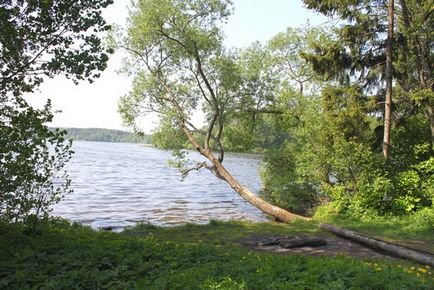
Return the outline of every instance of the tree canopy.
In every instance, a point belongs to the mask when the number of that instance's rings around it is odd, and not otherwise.
[[[133,90],[121,99],[119,109],[126,123],[135,126],[140,115],[155,112],[162,116],[161,129],[156,135],[163,147],[182,148],[182,143],[187,141],[211,162],[186,165],[180,161],[184,174],[194,169],[207,168],[226,181],[243,196],[243,189],[222,166],[225,148],[236,151],[256,150],[264,153],[265,166],[262,172],[266,198],[276,204],[294,212],[311,213],[316,205],[328,203],[338,211],[360,216],[408,213],[431,206],[433,202],[433,183],[431,118],[432,98],[431,78],[432,54],[428,44],[431,38],[432,16],[426,2],[400,1],[394,6],[393,36],[388,36],[388,1],[304,1],[308,8],[344,20],[332,27],[293,29],[278,34],[266,44],[256,43],[246,49],[228,50],[223,47],[221,27],[229,15],[231,8],[229,1],[159,1],[143,0],[136,3],[131,12],[129,25],[119,46],[131,53],[127,70],[135,76]],[[385,109],[386,50],[392,53],[392,98],[390,161],[386,162],[382,155]],[[205,125],[192,124],[192,113],[199,108],[205,113]]]
[[[101,42],[100,33],[110,29],[101,15],[101,9],[107,7],[114,0],[85,0],[81,1],[67,0],[39,0],[35,1],[19,0],[4,0],[0,7],[0,25],[2,29],[0,36],[0,68],[1,72],[0,83],[0,90],[2,98],[6,94],[19,95],[24,92],[29,92],[43,81],[43,76],[51,77],[61,74],[76,81],[85,79],[90,80],[99,76],[99,71],[105,69],[109,51],[104,48]]]
[[[69,186],[71,182],[64,168],[72,153],[70,141],[65,139],[66,132],[61,130],[49,130],[46,123],[51,121],[53,117],[50,101],[41,109],[33,109],[22,95],[31,92],[43,82],[44,78],[62,74],[76,82],[80,80],[93,81],[106,66],[109,50],[102,45],[101,34],[109,29],[101,14],[101,10],[114,1],[108,0],[60,1],[54,0],[4,0],[0,6],[0,72],[0,219],[8,222],[26,219],[31,215],[42,216],[48,213],[51,205],[59,201],[65,194],[70,192]]]
[[[120,112],[127,124],[133,125],[141,114],[155,112],[163,116],[165,121],[184,133],[193,148],[209,160],[181,168],[184,175],[190,171],[206,168],[229,184],[234,190],[251,203],[267,213],[285,221],[293,220],[297,216],[270,204],[255,195],[237,181],[222,165],[225,150],[222,143],[225,127],[239,111],[260,111],[267,108],[270,96],[263,90],[256,90],[260,85],[266,83],[262,79],[252,78],[243,78],[241,66],[237,62],[237,53],[223,49],[221,26],[230,13],[232,2],[220,0],[213,1],[143,0],[136,3],[132,10],[127,31],[119,46],[130,52],[131,60],[128,71],[134,74],[135,78],[132,91],[120,100]],[[200,128],[191,122],[191,113],[200,106],[205,114],[205,125]],[[213,150],[219,151],[216,155]]]

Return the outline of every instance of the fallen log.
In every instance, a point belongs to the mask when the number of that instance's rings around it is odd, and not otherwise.
[[[323,246],[327,244],[325,240],[324,239],[314,238],[310,238],[306,239],[293,239],[285,241],[281,241],[280,245],[284,248],[290,249],[289,248],[309,247],[316,247]]]
[[[295,236],[293,237],[280,237],[270,240],[258,243],[259,246],[278,246],[289,249],[289,248],[310,247],[316,247],[323,246],[327,244],[325,240],[320,238],[299,237]]]
[[[364,245],[375,250],[379,250],[394,256],[415,261],[419,263],[434,266],[434,255],[430,253],[420,251],[407,247],[401,245],[395,244],[374,238],[367,236],[361,234],[353,231],[327,224],[322,224],[319,225],[321,229],[331,232],[337,235],[351,240]]]
[[[259,242],[258,246],[276,246],[280,245],[280,242],[281,238],[275,238],[277,239],[273,239],[268,241]]]

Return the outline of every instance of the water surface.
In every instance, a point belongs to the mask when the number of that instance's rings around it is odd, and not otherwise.
[[[240,197],[223,181],[215,177],[207,170],[193,171],[182,181],[179,171],[168,166],[166,161],[171,158],[171,153],[151,147],[145,147],[137,144],[98,142],[75,141],[73,147],[75,154],[67,166],[72,182],[73,193],[68,195],[65,199],[54,207],[54,214],[74,221],[78,221],[96,228],[107,226],[118,228],[134,224],[139,221],[146,221],[161,225],[170,225],[183,224],[188,222],[199,223],[205,223],[212,219],[226,220],[237,219],[244,219],[254,221],[262,221],[266,218],[261,212],[246,202]],[[258,156],[227,154],[223,163],[236,178],[257,194],[261,187],[258,171],[260,160]],[[188,155],[191,160],[204,160],[197,154],[193,152]]]

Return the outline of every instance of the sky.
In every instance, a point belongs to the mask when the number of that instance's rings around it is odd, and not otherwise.
[[[37,92],[28,95],[27,98],[32,105],[40,108],[49,97],[52,102],[53,110],[58,111],[55,115],[53,122],[49,125],[55,127],[102,128],[128,130],[123,124],[117,110],[118,99],[129,92],[132,81],[125,76],[117,73],[122,64],[122,52],[116,52],[109,61],[107,69],[102,73],[100,78],[91,84],[83,82],[76,85],[62,76],[57,76],[52,79],[47,79],[39,88]],[[226,47],[246,47],[256,41],[265,42],[281,31],[285,31],[287,27],[302,27],[309,21],[311,25],[320,25],[326,21],[324,17],[304,8],[301,0],[233,0],[234,6],[234,11],[224,28],[226,36],[225,43]],[[127,6],[131,2],[127,0],[115,0],[113,4],[104,11],[104,15],[108,23],[125,24],[128,12]],[[155,127],[158,119],[151,116],[141,122],[142,130],[149,134]]]

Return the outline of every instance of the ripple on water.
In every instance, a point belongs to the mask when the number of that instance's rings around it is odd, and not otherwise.
[[[73,193],[69,195],[61,202],[54,207],[53,213],[60,216],[97,228],[110,226],[116,228],[120,228],[134,224],[140,221],[147,221],[160,225],[173,225],[184,224],[188,222],[199,223],[205,223],[211,219],[218,219],[222,220],[239,219],[257,221],[265,221],[265,216],[258,210],[246,202],[240,197],[225,183],[217,179],[207,171],[194,172],[182,182],[179,172],[167,166],[167,160],[171,158],[170,152],[160,150],[150,147],[142,147],[136,144],[93,142],[75,141],[73,147],[75,153],[67,167],[72,180]],[[260,162],[258,156],[246,156],[234,154],[227,154],[225,162],[226,167],[244,184],[252,190],[258,192],[261,186],[257,170]],[[194,152],[189,154],[189,159],[203,160],[200,156]]]

